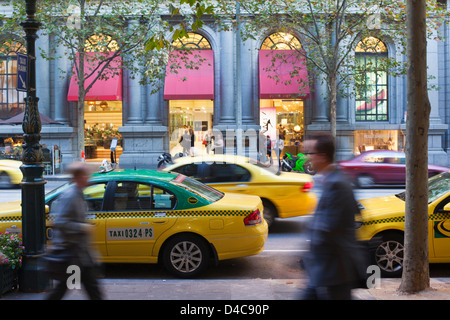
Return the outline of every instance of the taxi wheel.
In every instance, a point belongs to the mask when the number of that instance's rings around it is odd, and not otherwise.
[[[267,200],[263,199],[263,205],[264,209],[263,214],[264,219],[265,219],[268,226],[269,227],[272,225],[277,215],[276,209],[272,203]]]
[[[194,277],[203,271],[207,266],[209,258],[209,251],[207,246],[204,241],[196,236],[187,234],[185,235],[180,235],[173,238],[168,241],[164,248],[163,255],[163,262],[166,269],[173,274],[179,277],[185,278]]]
[[[403,235],[395,233],[388,232],[383,235],[379,241],[375,249],[373,257],[375,264],[380,268],[382,277],[396,277],[401,276],[403,268],[404,248],[403,240]]]

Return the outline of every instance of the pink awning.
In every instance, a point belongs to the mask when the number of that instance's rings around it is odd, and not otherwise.
[[[88,101],[122,101],[122,70],[120,67],[122,63],[122,58],[118,56],[111,61],[109,70],[105,70],[103,74],[109,79],[98,78],[86,95],[85,100]],[[74,67],[73,74],[70,83],[68,94],[68,101],[78,101],[78,96],[79,92],[78,87],[78,78]],[[97,65],[92,58],[102,53],[96,53],[90,52],[85,54],[88,56],[85,60],[85,67],[84,65],[85,74],[90,74]],[[97,75],[102,66],[100,66],[96,72],[85,81],[85,89],[89,86]],[[106,58],[114,54],[114,52],[108,53]],[[79,59],[77,53],[77,60]]]
[[[195,50],[188,53],[184,51],[178,51],[171,53],[166,71],[164,91],[164,100],[214,100],[214,54],[213,50]]]
[[[306,66],[306,58],[295,50],[259,50],[259,73],[260,99],[302,99],[309,98],[310,92],[308,81],[308,74]]]

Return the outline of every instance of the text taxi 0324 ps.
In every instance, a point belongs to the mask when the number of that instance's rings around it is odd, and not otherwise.
[[[211,260],[222,260],[258,254],[263,250],[268,231],[267,223],[263,218],[263,207],[261,199],[256,196],[223,193],[184,175],[160,172],[153,170],[117,170],[94,175],[84,193],[87,204],[87,220],[96,226],[94,240],[96,247],[105,263],[162,263],[171,273],[181,277],[192,277],[203,271]],[[20,201],[1,203],[0,208],[0,232],[8,231],[21,234],[21,212]],[[51,242],[52,226],[59,203],[58,195],[72,185],[66,184],[45,195],[47,215],[47,236]]]

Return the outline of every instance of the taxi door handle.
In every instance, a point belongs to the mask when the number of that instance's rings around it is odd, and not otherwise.
[[[156,219],[158,220],[153,220],[153,223],[158,224],[163,224],[167,222],[167,220],[165,219]]]

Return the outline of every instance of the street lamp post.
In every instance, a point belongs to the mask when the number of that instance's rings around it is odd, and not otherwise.
[[[23,243],[25,247],[22,266],[19,277],[19,287],[21,291],[30,292],[41,292],[45,290],[48,282],[39,258],[45,253],[45,211],[44,186],[46,182],[43,178],[43,171],[44,167],[42,162],[43,156],[40,141],[41,122],[38,107],[38,99],[36,95],[36,75],[35,42],[38,37],[37,34],[40,24],[35,18],[36,8],[36,0],[26,0],[26,20],[20,23],[25,32],[26,46],[28,58],[27,92],[24,117],[22,125],[24,141],[21,161],[24,162],[20,168],[23,174],[23,179],[21,183],[22,193],[22,227]]]

